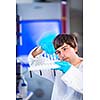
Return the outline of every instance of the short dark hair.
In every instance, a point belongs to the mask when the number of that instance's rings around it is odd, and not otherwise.
[[[55,49],[59,48],[60,47],[65,43],[69,45],[73,48],[77,47],[78,45],[78,41],[77,37],[73,34],[61,34],[57,35],[53,42]]]

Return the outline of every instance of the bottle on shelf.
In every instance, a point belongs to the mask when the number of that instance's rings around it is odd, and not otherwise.
[[[24,77],[22,77],[19,84],[19,91],[20,95],[22,98],[26,98],[27,96],[27,92],[28,86],[27,82]]]

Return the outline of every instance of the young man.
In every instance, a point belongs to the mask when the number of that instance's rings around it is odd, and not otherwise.
[[[83,60],[82,58],[78,56],[78,47],[77,38],[72,34],[60,34],[56,36],[52,36],[51,41],[50,38],[48,43],[46,40],[46,42],[43,40],[48,39],[46,37],[39,41],[39,43],[40,47],[37,47],[30,52],[29,57],[28,56],[30,66],[34,65],[38,60],[40,64],[41,63],[45,62],[43,61],[44,57],[42,56],[44,52],[48,53],[49,54],[53,54],[55,52],[58,57],[61,60],[53,62],[60,67],[59,68],[55,68],[50,70],[43,70],[42,72],[42,76],[47,79],[53,82],[54,82],[53,90],[52,93],[51,100],[83,100],[83,91],[82,80],[83,82],[82,76],[83,64]],[[54,48],[53,47],[54,44]],[[55,50],[53,49],[55,48]],[[50,34],[49,35],[50,37]]]

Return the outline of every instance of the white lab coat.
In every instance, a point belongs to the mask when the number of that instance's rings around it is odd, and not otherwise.
[[[54,75],[54,71],[52,70],[42,70],[42,77],[43,77],[53,82],[54,84],[52,94],[51,100],[83,100],[83,92],[82,94],[83,90],[82,82],[83,80],[82,73],[83,65],[83,61],[77,68],[73,66],[71,66],[71,67],[64,75],[61,71],[57,70],[56,71],[56,76]],[[44,52],[43,53],[39,55],[34,58],[33,57],[31,54],[34,49],[30,52],[30,53],[28,57],[29,65],[31,66],[36,62],[34,61],[38,61],[36,59],[42,60],[43,63],[43,59],[44,57],[42,55]],[[40,75],[40,71],[34,71],[34,73],[35,73],[39,75]]]

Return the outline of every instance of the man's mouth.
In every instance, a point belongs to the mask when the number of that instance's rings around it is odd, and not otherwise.
[[[64,58],[63,61],[69,61],[69,60],[68,56],[67,58]]]

